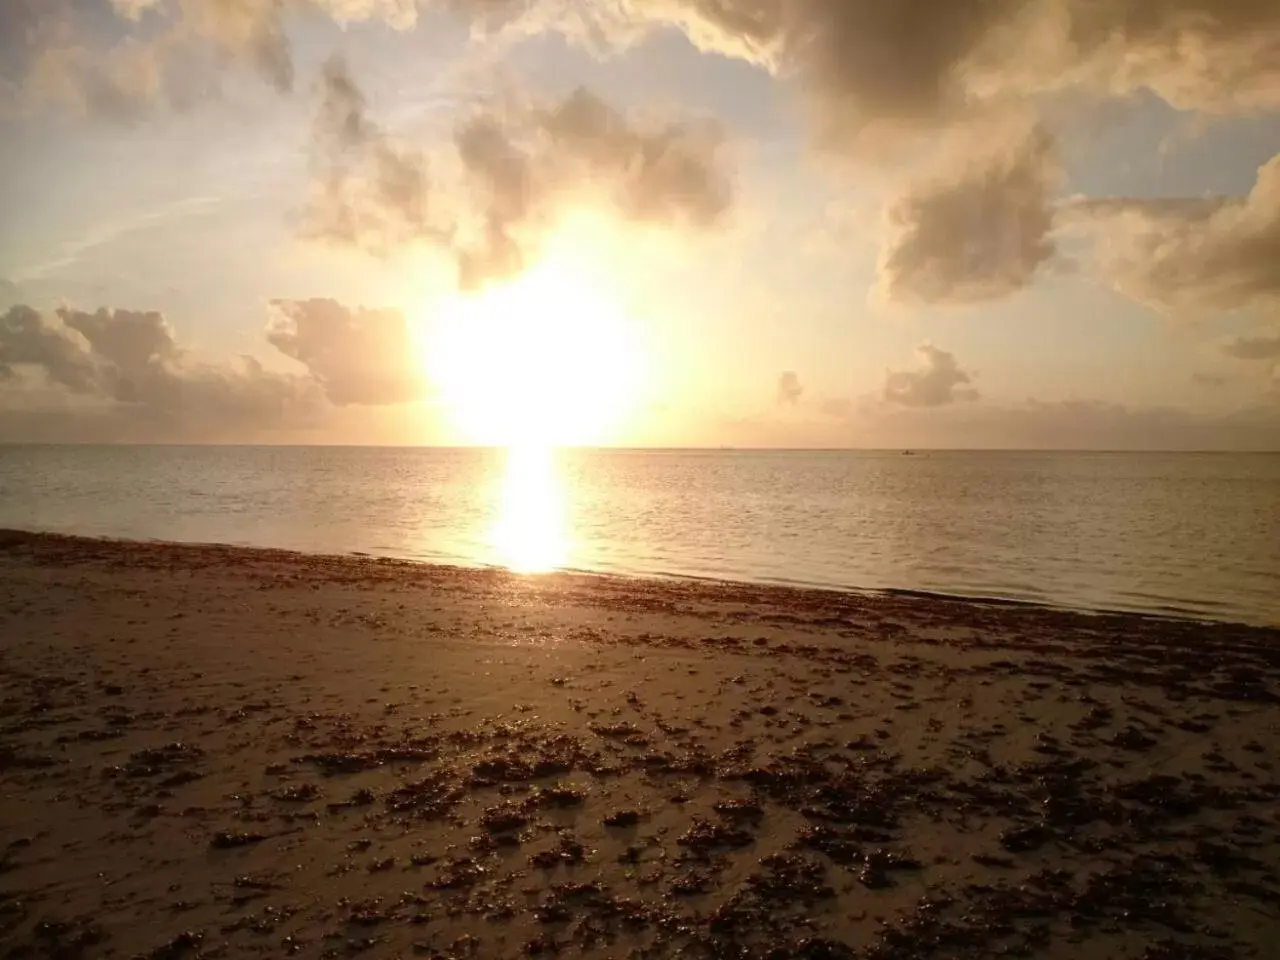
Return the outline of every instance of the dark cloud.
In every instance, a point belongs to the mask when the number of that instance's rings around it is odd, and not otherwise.
[[[1024,129],[1012,142],[985,154],[963,156],[944,173],[913,184],[887,208],[890,234],[879,265],[881,292],[891,301],[933,303],[982,301],[1003,297],[1027,286],[1056,253],[1051,234],[1054,221],[1053,202],[1061,177],[1053,137],[1041,126]]]
[[[328,298],[301,301],[273,300],[275,314],[267,329],[267,340],[285,355],[305,365],[331,401],[339,406],[395,404],[419,399],[425,389],[424,377],[406,317],[399,310],[350,308]]]
[[[1098,237],[1102,270],[1121,292],[1165,311],[1200,313],[1247,309],[1280,310],[1280,154],[1261,167],[1254,187],[1246,197],[1157,200],[1117,198],[1074,204],[1065,214],[1075,220],[1083,219]]]
[[[123,402],[151,402],[158,399],[156,393],[168,391],[172,386],[174,364],[182,357],[172,330],[160,313],[101,309],[92,313],[59,308],[57,315],[66,329],[79,334],[87,344],[87,352],[98,368],[98,385],[104,387],[114,399]]]
[[[1280,360],[1280,330],[1252,336],[1241,336],[1228,341],[1223,348],[1226,354],[1237,359],[1249,361]]]
[[[805,391],[798,375],[795,371],[786,371],[780,375],[777,385],[777,400],[780,405],[794,406],[798,404]]]
[[[972,97],[964,82],[966,67],[982,43],[999,27],[1008,25],[1023,4],[1012,0],[901,0],[895,3],[867,0],[668,0],[656,3],[634,0],[630,7],[636,13],[681,24],[699,46],[765,63],[779,73],[797,78],[814,110],[818,140],[829,146],[848,146],[870,132],[883,133],[934,124],[967,108]]]
[[[78,393],[91,393],[99,387],[99,367],[84,337],[68,327],[56,316],[51,318],[25,305],[16,305],[0,316],[0,378],[9,379],[17,376],[18,368],[29,367],[41,370],[50,381]]]
[[[1069,86],[1084,87],[1103,95],[1121,95],[1146,88],[1177,107],[1221,113],[1242,112],[1280,106],[1280,5],[1269,0],[897,0],[629,0],[631,15],[680,25],[702,48],[758,61],[798,81],[814,110],[820,142],[845,149],[872,134],[918,132],[1039,93]]]
[[[45,314],[21,304],[0,315],[0,381],[40,386],[68,392],[95,404],[88,409],[118,425],[126,421],[143,430],[158,431],[170,438],[207,439],[242,427],[302,422],[315,410],[318,394],[310,380],[271,373],[251,358],[228,364],[203,364],[179,346],[168,323],[158,313],[100,309],[93,313],[65,310]]]
[[[125,372],[133,372],[174,358],[179,353],[172,329],[160,313],[101,309],[94,313],[59,308],[57,313],[67,327],[78,332],[85,338],[93,352]]]
[[[926,343],[917,350],[923,364],[920,368],[909,371],[888,371],[882,390],[882,398],[889,403],[911,407],[939,407],[962,401],[976,400],[980,394],[969,385],[973,382],[970,374],[960,368],[953,354]]]

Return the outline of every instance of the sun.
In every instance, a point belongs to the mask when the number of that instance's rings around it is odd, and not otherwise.
[[[424,362],[456,427],[472,443],[501,446],[574,446],[609,442],[639,399],[644,370],[637,325],[610,295],[606,274],[580,245],[559,245],[523,275],[472,296],[460,296],[445,306],[424,349]]]

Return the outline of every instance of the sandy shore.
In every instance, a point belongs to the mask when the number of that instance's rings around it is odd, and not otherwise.
[[[571,576],[539,577],[215,547],[116,543],[0,532],[0,957],[515,957],[519,956],[904,958],[1000,956],[1174,958],[1276,957],[1280,919],[1280,631],[986,604]]]

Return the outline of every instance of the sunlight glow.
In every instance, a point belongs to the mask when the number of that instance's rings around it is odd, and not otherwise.
[[[519,277],[471,296],[459,296],[445,307],[426,345],[424,360],[454,423],[469,442],[503,446],[516,445],[573,446],[615,440],[620,423],[637,404],[645,373],[637,327],[611,295],[607,269],[592,249],[591,232],[565,230],[549,244],[543,259]]]
[[[491,539],[500,563],[518,574],[548,572],[564,565],[569,554],[564,512],[564,494],[553,449],[537,445],[518,445],[508,448],[496,526]]]

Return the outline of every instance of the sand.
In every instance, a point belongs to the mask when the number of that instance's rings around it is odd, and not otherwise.
[[[1015,956],[1147,958],[1277,957],[1280,924],[1280,631],[938,599],[561,575],[530,577],[357,558],[330,558],[224,547],[120,543],[0,532],[0,957],[714,957],[903,958]]]

